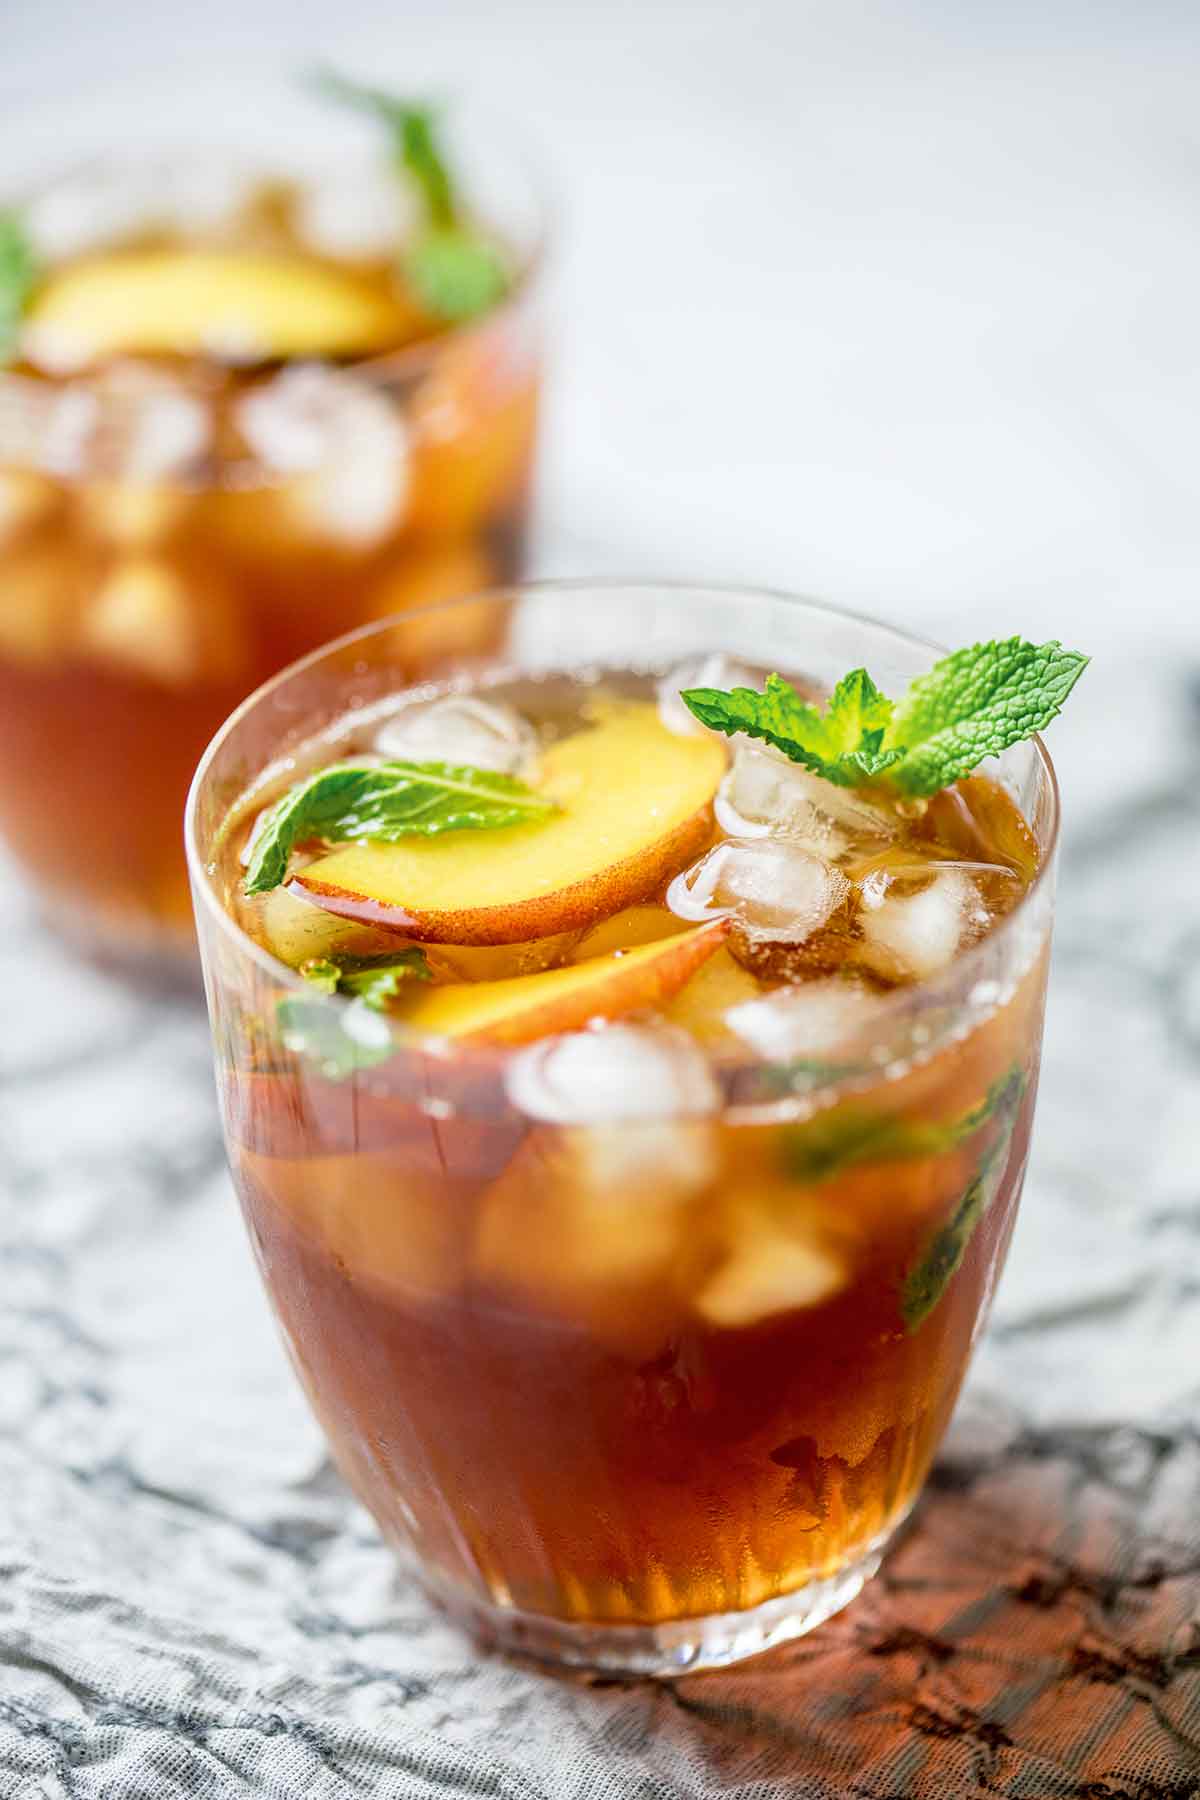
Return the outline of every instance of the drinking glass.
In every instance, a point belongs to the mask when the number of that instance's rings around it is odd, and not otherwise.
[[[501,130],[463,111],[450,117],[449,149],[466,191],[516,260],[513,292],[490,313],[387,353],[316,360],[305,354],[247,366],[226,346],[202,356],[121,355],[81,368],[52,336],[40,362],[0,367],[0,831],[51,923],[86,951],[128,970],[196,978],[195,942],[178,820],[199,755],[224,717],[270,675],[350,626],[507,581],[522,571],[529,520],[541,349],[540,296],[546,219],[537,182]],[[199,155],[85,164],[20,199],[48,268],[131,237],[244,250],[274,243],[272,171]],[[299,215],[328,235],[361,230],[364,194],[381,190],[378,165],[327,161],[286,171]]]
[[[264,1282],[336,1464],[386,1534],[450,1611],[498,1643],[569,1664],[660,1675],[733,1661],[810,1629],[855,1596],[916,1500],[950,1416],[1004,1261],[1025,1171],[1039,1061],[1058,818],[1054,772],[1039,740],[1016,747],[994,767],[1038,842],[1039,870],[1018,906],[940,975],[882,999],[867,1031],[836,1061],[742,1055],[716,1068],[719,1104],[669,1103],[617,1031],[590,1033],[589,1072],[608,1054],[616,1065],[539,1111],[514,1073],[521,1053],[421,1037],[343,997],[319,993],[243,931],[228,905],[221,832],[234,801],[279,777],[300,744],[352,714],[368,718],[407,682],[582,667],[657,668],[713,651],[829,684],[860,663],[893,692],[932,663],[936,649],[898,630],[809,601],[761,592],[580,582],[526,588],[377,624],[303,661],[256,693],[214,738],[191,789],[187,836],[230,1163]],[[444,649],[464,618],[487,621],[492,654],[465,660]],[[774,1298],[766,1316],[739,1314],[736,1294],[766,1281]],[[721,1304],[694,1305],[715,1267],[728,1273]]]

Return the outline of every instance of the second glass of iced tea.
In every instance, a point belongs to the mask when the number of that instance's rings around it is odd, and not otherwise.
[[[539,374],[538,291],[545,222],[537,187],[501,132],[460,110],[446,124],[443,143],[473,212],[507,259],[509,290],[468,319],[438,317],[396,271],[415,208],[386,154],[276,169],[200,154],[86,164],[24,197],[16,212],[38,266],[25,314],[0,365],[0,830],[52,922],[84,947],[122,966],[195,975],[194,936],[178,822],[192,772],[213,731],[243,697],[280,668],[356,624],[512,579],[522,569],[530,500]],[[473,642],[481,623],[463,612],[452,626]]]
[[[189,808],[189,843],[231,1165],[261,1270],[296,1365],[342,1473],[434,1593],[480,1632],[555,1660],[656,1675],[728,1662],[811,1628],[855,1595],[915,1501],[947,1423],[1005,1256],[1025,1170],[1037,1075],[1058,821],[1053,774],[1036,740],[925,803],[894,806],[823,783],[759,745],[708,735],[678,703],[680,687],[780,671],[816,696],[856,664],[894,690],[934,661],[929,646],[879,625],[767,593],[576,584],[497,597],[489,654],[435,659],[411,685],[412,645],[454,606],[354,634],[265,687],[223,729],[201,765]],[[559,823],[448,833],[378,859],[370,846],[301,846],[272,890],[248,899],[243,876],[262,809],[307,771],[407,755],[529,774],[558,799]]]

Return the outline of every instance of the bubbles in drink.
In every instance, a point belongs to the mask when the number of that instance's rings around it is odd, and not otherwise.
[[[743,935],[756,942],[800,944],[825,925],[850,894],[850,884],[839,870],[804,848],[781,839],[765,839],[749,842],[728,840],[716,846],[700,862],[674,879],[667,893],[667,906],[681,917],[698,920],[726,917],[735,920]]]
[[[375,747],[384,757],[469,765],[514,776],[529,775],[536,751],[536,737],[531,725],[512,707],[468,694],[454,694],[427,704],[404,708],[386,723],[375,737]]]
[[[594,1124],[614,1120],[668,1119],[709,1114],[719,1106],[720,1093],[703,1052],[684,1032],[669,1027],[623,1024],[546,1039],[517,1054],[507,1069],[506,1086],[511,1102],[530,1117],[554,1123]]]

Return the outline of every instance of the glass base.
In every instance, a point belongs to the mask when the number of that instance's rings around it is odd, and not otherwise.
[[[674,1620],[652,1625],[570,1622],[491,1606],[433,1587],[434,1596],[458,1621],[491,1647],[563,1666],[614,1675],[672,1678],[698,1671],[732,1665],[809,1632],[848,1605],[878,1569],[890,1531],[870,1545],[864,1555],[835,1574],[745,1610]]]

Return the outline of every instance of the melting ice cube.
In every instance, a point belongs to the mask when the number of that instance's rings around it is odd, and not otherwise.
[[[841,1261],[825,1245],[748,1221],[730,1252],[694,1298],[695,1310],[712,1325],[731,1329],[742,1328],[778,1314],[818,1304],[843,1287],[847,1273]]]
[[[725,1017],[729,1029],[761,1055],[780,1060],[812,1054],[821,1055],[843,1048],[871,1023],[881,1003],[877,997],[844,980],[829,979],[790,986],[732,1008]]]
[[[364,170],[348,181],[344,172],[314,176],[304,187],[299,200],[297,224],[301,237],[326,256],[351,259],[390,258],[397,243],[406,241],[420,224],[420,210],[413,187],[396,181],[389,169],[374,174]]]
[[[645,1120],[703,1116],[717,1109],[721,1096],[703,1053],[684,1032],[665,1027],[619,1024],[547,1039],[518,1054],[509,1065],[505,1084],[512,1103],[531,1117],[553,1123],[586,1125],[616,1120]]]
[[[409,431],[397,407],[385,396],[339,370],[315,364],[291,368],[248,393],[238,409],[238,422],[248,444],[268,469],[297,476],[290,487],[283,489],[298,526],[330,541],[363,550],[380,541],[398,526],[407,504],[409,485]]]
[[[800,944],[822,927],[847,897],[850,884],[841,872],[803,847],[781,839],[771,838],[748,842],[730,840],[717,845],[700,862],[674,879],[666,895],[668,907],[680,917],[699,920],[721,917],[735,918],[747,938],[754,942]]]
[[[827,857],[843,854],[857,840],[891,839],[897,830],[893,818],[883,809],[811,773],[768,746],[739,737],[734,760],[718,791],[715,807],[717,822],[729,836],[746,839],[771,835],[786,836]]]
[[[375,748],[386,757],[463,764],[516,776],[527,771],[535,755],[536,739],[532,727],[511,707],[466,694],[448,696],[425,705],[405,707],[384,725],[375,739]]]
[[[914,895],[890,895],[883,884],[862,883],[861,921],[867,959],[878,972],[891,980],[927,979],[951,964],[965,936],[988,922],[975,884],[958,869],[938,872],[927,886]]]

